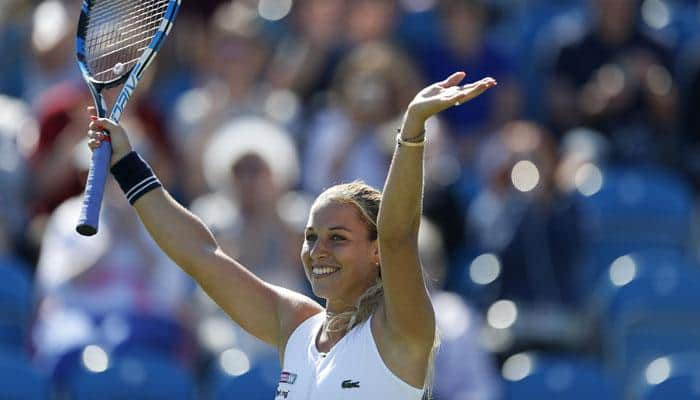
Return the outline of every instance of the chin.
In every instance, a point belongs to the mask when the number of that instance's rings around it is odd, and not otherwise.
[[[331,293],[334,291],[327,285],[322,284],[320,285],[312,283],[311,282],[312,293],[313,291],[314,295],[320,298],[327,300],[331,297]]]

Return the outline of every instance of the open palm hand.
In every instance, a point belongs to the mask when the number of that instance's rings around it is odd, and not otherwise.
[[[417,94],[408,107],[408,113],[414,118],[425,121],[430,117],[450,107],[462,104],[480,95],[488,89],[498,84],[493,78],[487,77],[475,82],[459,85],[466,75],[464,72],[457,72],[448,77],[445,81],[435,83],[423,89]]]

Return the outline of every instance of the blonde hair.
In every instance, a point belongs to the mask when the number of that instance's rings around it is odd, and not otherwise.
[[[316,202],[325,201],[343,204],[352,204],[359,212],[368,229],[370,241],[378,239],[377,220],[382,195],[379,190],[360,180],[352,182],[333,186],[327,189],[317,197]],[[358,299],[353,310],[328,316],[327,329],[332,332],[340,332],[347,333],[354,327],[368,320],[384,301],[384,289],[380,270],[376,281],[370,286],[365,291]],[[434,377],[434,360],[439,344],[439,336],[436,328],[434,345],[430,355],[424,386],[425,394],[424,399],[430,399],[432,395],[432,385]]]

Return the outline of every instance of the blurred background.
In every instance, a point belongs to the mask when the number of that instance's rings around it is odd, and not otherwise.
[[[526,399],[700,399],[700,272],[696,210],[700,176],[700,1],[688,0],[185,0],[174,31],[127,108],[122,123],[172,194],[210,224],[225,249],[266,280],[311,295],[298,260],[303,229],[311,200],[326,186],[358,178],[382,187],[403,110],[419,88],[463,69],[471,80],[493,75],[500,86],[464,106],[450,109],[429,121],[424,212],[420,243],[442,338],[433,393],[437,400]],[[74,233],[89,155],[85,140],[90,98],[74,60],[74,34],[79,0],[4,0],[0,1],[0,361],[1,399],[181,399],[273,399],[280,368],[275,351],[240,330],[154,245],[113,183],[106,190],[99,235],[87,239]]]

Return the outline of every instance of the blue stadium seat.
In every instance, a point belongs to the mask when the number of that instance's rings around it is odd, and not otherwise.
[[[166,355],[175,356],[187,346],[187,333],[185,329],[177,320],[163,316],[142,314],[111,315],[103,319],[102,326],[103,331],[122,329],[125,333],[124,337],[120,338],[118,342],[109,342],[114,348],[112,353],[128,353],[142,349],[161,352]],[[109,335],[105,332],[106,342]]]
[[[684,257],[682,250],[675,246],[653,246],[643,243],[604,242],[587,245],[575,270],[571,285],[576,292],[575,296],[581,304],[585,304],[592,300],[596,300],[600,293],[597,292],[602,278],[606,280],[606,286],[609,282],[607,278],[611,264],[617,259],[628,254],[643,252],[660,260],[667,259],[679,260]]]
[[[665,400],[672,399],[676,400],[695,399],[700,399],[700,367],[700,353],[679,353],[656,359],[649,364],[643,375],[639,378],[640,384],[636,391],[636,398],[640,400]]]
[[[505,400],[554,399],[581,400],[619,400],[621,391],[610,376],[594,361],[569,355],[547,355],[528,353],[521,353],[506,360],[503,367],[503,375],[506,380],[505,389]]]
[[[272,352],[249,360],[250,364],[249,369],[234,372],[236,373],[231,375],[231,371],[227,372],[222,368],[219,361],[213,369],[209,381],[210,400],[223,400],[239,398],[249,400],[269,400],[275,397],[275,392],[279,377],[280,371],[279,359],[276,353]]]
[[[599,290],[599,311],[603,341],[603,350],[610,367],[617,371],[621,379],[630,384],[632,378],[642,370],[649,361],[666,354],[688,351],[700,351],[700,320],[698,312],[700,301],[700,268],[681,257],[647,251],[633,253],[613,263]]]
[[[50,386],[48,377],[43,374],[32,366],[25,356],[18,351],[5,350],[7,351],[0,351],[0,398],[18,400],[42,400],[49,399],[50,393]]]
[[[67,394],[69,398],[76,400],[116,400],[120,399],[147,400],[167,399],[174,400],[190,400],[196,398],[196,388],[194,380],[189,371],[184,368],[174,359],[152,352],[144,352],[139,354],[134,353],[109,359],[108,368],[102,372],[93,372],[82,366],[71,375],[67,386]]]
[[[0,347],[8,347],[19,348],[25,345],[25,341],[26,331],[32,315],[33,297],[31,280],[23,268],[16,262],[12,260],[4,258],[0,260]]]
[[[585,302],[591,295],[595,295],[593,290],[600,277],[614,259],[627,253],[652,248],[671,253],[684,254],[689,247],[693,207],[692,191],[688,183],[680,176],[664,169],[648,167],[609,167],[603,169],[603,184],[599,191],[589,197],[580,195],[576,198],[581,230],[581,255],[573,279],[573,284],[578,302]]]
[[[679,175],[663,169],[648,167],[611,167],[603,170],[603,185],[598,192],[589,197],[580,196],[578,200],[584,236],[591,242],[641,243],[658,246],[669,245],[683,248],[688,245],[693,205],[692,191],[688,183]]]

